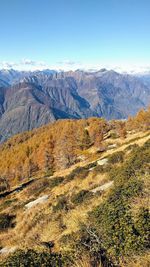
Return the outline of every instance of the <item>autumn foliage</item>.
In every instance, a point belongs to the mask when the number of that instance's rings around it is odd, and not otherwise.
[[[48,176],[52,175],[58,169],[64,169],[69,167],[80,160],[79,157],[83,151],[89,149],[92,145],[101,150],[103,150],[105,137],[109,132],[113,130],[115,134],[124,139],[127,135],[127,131],[146,130],[150,129],[150,108],[146,111],[142,110],[134,117],[130,118],[126,121],[109,121],[99,118],[93,118],[77,120],[59,120],[52,124],[47,125],[35,130],[16,135],[0,146],[0,177],[3,182],[4,187],[16,185],[24,180],[37,175]]]

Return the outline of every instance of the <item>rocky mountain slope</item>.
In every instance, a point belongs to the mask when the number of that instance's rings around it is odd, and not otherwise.
[[[96,72],[86,72],[78,70],[74,72],[57,72],[48,70],[32,72],[21,72],[13,70],[0,70],[0,138],[1,142],[13,135],[20,132],[33,129],[58,119],[71,118],[85,118],[94,116],[99,117],[103,117],[109,119],[122,119],[126,118],[130,115],[134,115],[140,108],[145,108],[150,102],[150,87],[142,81],[142,79],[128,75],[125,75],[103,69],[103,70]]]

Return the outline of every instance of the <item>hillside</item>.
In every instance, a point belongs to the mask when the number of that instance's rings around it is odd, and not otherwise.
[[[146,108],[150,102],[150,86],[144,81],[142,77],[135,77],[131,75],[124,74],[120,74],[112,70],[103,69],[96,72],[85,72],[80,70],[67,72],[57,72],[49,70],[41,71],[29,72],[10,70],[0,70],[0,140],[1,142],[18,133],[34,129],[51,122],[53,122],[59,119],[76,119],[87,118],[92,116],[97,117],[103,117],[108,120],[113,119],[125,119],[130,115],[134,115],[142,108]]]
[[[146,111],[141,111],[134,117],[130,118],[126,121],[107,121],[103,119],[93,118],[82,120],[72,120],[58,121],[38,129],[15,136],[0,146],[0,163],[1,182],[0,205],[0,230],[1,261],[0,266],[55,266],[106,267],[112,266],[129,267],[148,267],[150,262],[149,245],[149,232],[150,220],[148,211],[150,186],[150,108]]]

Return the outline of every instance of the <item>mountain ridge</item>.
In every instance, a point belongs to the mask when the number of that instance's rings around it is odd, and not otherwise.
[[[30,72],[10,70],[0,70],[0,130],[1,142],[7,139],[11,136],[20,132],[33,129],[54,121],[58,119],[71,118],[77,119],[91,117],[103,117],[107,119],[125,119],[130,115],[135,115],[139,109],[147,107],[150,102],[150,86],[144,82],[142,78],[132,76],[125,74],[120,74],[112,70],[103,69],[95,72],[82,71],[80,70],[64,72],[58,72],[51,70],[49,70]]]

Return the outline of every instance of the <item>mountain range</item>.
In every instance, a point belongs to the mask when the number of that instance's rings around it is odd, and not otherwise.
[[[131,75],[118,73],[112,70],[101,69],[100,71],[91,72],[79,70],[64,72],[63,71],[59,72],[52,70],[35,71],[35,72],[18,71],[12,69],[8,70],[0,70],[0,141],[2,142],[11,136],[17,133],[33,129],[54,121],[58,119],[72,118],[76,119],[96,116],[97,117],[103,117],[107,119],[125,119],[130,115],[136,114],[139,109],[147,107],[150,102],[150,77],[139,76],[139,77]]]

